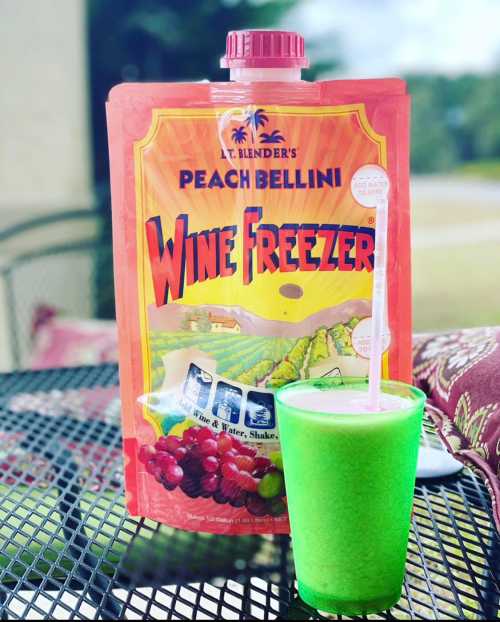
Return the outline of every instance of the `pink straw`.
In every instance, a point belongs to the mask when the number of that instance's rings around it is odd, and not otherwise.
[[[382,369],[383,343],[385,323],[385,313],[387,270],[387,246],[388,212],[388,200],[386,196],[376,204],[376,220],[373,287],[372,302],[371,349],[370,355],[368,396],[370,408],[374,411],[378,411],[380,402],[380,392]]]
[[[384,349],[385,315],[387,268],[388,199],[390,182],[386,171],[383,167],[373,164],[368,164],[359,168],[353,175],[351,182],[351,192],[354,198],[358,203],[367,208],[376,208],[376,217],[372,303],[371,334],[368,396],[370,409],[378,412],[380,405],[380,395],[382,364],[382,358]]]

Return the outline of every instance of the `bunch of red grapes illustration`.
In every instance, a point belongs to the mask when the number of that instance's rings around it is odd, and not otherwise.
[[[269,456],[260,456],[255,448],[248,445],[226,432],[215,433],[211,428],[194,426],[184,431],[182,438],[172,435],[160,437],[155,445],[143,445],[139,452],[139,460],[145,464],[147,472],[170,492],[178,488],[190,498],[212,498],[217,504],[229,504],[235,508],[245,507],[253,516],[280,516],[286,512],[285,491],[281,453],[276,451]]]

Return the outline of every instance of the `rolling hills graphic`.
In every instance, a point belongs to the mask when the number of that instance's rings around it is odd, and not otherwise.
[[[371,301],[366,299],[351,300],[331,308],[324,309],[296,323],[263,318],[239,306],[207,305],[196,306],[177,304],[169,304],[159,308],[154,305],[149,305],[148,312],[150,330],[159,331],[177,332],[185,329],[186,317],[202,312],[213,322],[226,323],[234,327],[239,326],[238,333],[242,335],[265,337],[283,337],[298,338],[312,335],[321,327],[330,327],[338,323],[344,323],[355,317],[360,318],[369,317],[371,312]]]

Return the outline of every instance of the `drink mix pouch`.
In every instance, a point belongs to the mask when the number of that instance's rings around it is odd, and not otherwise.
[[[390,179],[388,230],[387,331],[383,361],[383,377],[411,381],[410,224],[408,193],[408,150],[409,100],[404,82],[398,79],[301,82],[300,69],[307,66],[301,35],[279,31],[231,31],[222,65],[231,69],[231,83],[122,84],[111,90],[107,107],[111,166],[114,257],[127,499],[129,511],[182,529],[227,534],[289,533],[289,525],[273,391],[300,378],[368,375],[376,211],[354,199],[378,183],[383,168]]]

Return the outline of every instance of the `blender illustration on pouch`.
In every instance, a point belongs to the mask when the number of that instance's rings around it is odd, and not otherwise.
[[[207,407],[212,381],[212,377],[209,373],[204,371],[193,363],[190,366],[186,380],[183,393],[185,398],[200,409],[203,409]]]
[[[273,429],[276,421],[274,403],[274,399],[273,394],[254,391],[248,391],[247,404],[245,416],[245,425],[250,428]]]
[[[220,419],[226,422],[234,424],[238,423],[239,419],[242,392],[239,388],[230,385],[224,382],[219,382],[217,388],[216,395],[213,407],[213,414]]]

